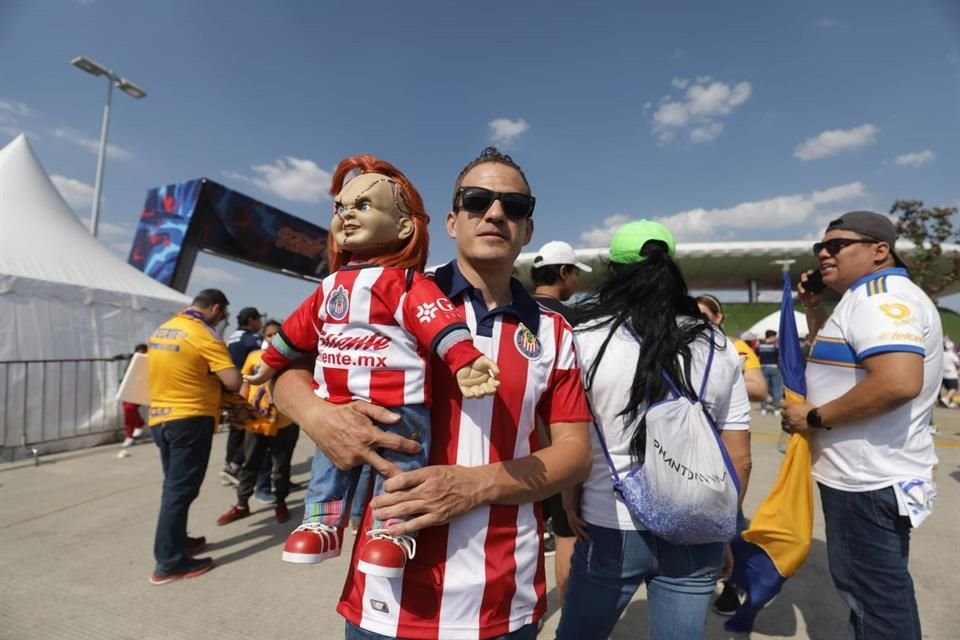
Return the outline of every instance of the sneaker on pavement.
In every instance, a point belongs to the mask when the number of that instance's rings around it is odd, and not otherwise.
[[[734,615],[741,604],[737,588],[732,582],[726,582],[721,593],[714,602],[712,607],[714,612],[722,616],[730,616]]]
[[[402,576],[404,571],[407,560],[415,556],[416,546],[415,539],[409,536],[394,536],[386,533],[385,529],[373,529],[368,532],[370,538],[363,547],[357,568],[360,572],[370,575],[387,578],[397,578]]]
[[[270,493],[260,492],[255,492],[254,497],[259,503],[266,505],[273,505],[277,503],[277,500],[274,494]]]
[[[206,548],[207,542],[206,538],[204,536],[196,537],[187,536],[185,548],[185,554],[192,556],[201,552]]]
[[[237,475],[237,472],[232,469],[226,467],[221,470],[219,476],[225,486],[233,485],[235,486],[239,484],[239,479]]]
[[[218,526],[222,526],[246,517],[250,515],[250,511],[249,507],[244,507],[236,505],[232,505],[229,510],[221,515],[216,521]]]
[[[154,572],[150,578],[150,583],[158,586],[182,579],[187,579],[197,577],[206,573],[213,568],[213,558],[192,558],[185,561],[179,568],[169,572]]]
[[[131,446],[135,443],[135,441],[133,437],[126,437],[123,442],[122,445],[123,448],[127,448]]]
[[[283,502],[278,502],[275,507],[274,511],[275,513],[276,521],[281,524],[287,522],[289,519],[289,511],[287,505]]]
[[[142,428],[136,428],[133,430],[132,437],[135,439],[140,438],[144,433],[144,429]]]
[[[303,523],[288,536],[283,549],[282,558],[285,562],[308,564],[320,563],[326,560],[340,555],[343,536],[343,529],[319,523]]]

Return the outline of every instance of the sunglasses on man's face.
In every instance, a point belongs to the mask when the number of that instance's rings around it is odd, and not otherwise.
[[[824,250],[831,256],[836,256],[842,249],[855,244],[877,244],[879,240],[867,239],[835,238],[834,239],[818,242],[813,244],[813,253],[816,257]]]
[[[530,195],[517,192],[505,193],[494,191],[480,187],[463,187],[458,192],[461,209],[474,214],[483,214],[490,208],[495,200],[499,200],[506,217],[515,222],[532,216],[535,205],[535,198]]]

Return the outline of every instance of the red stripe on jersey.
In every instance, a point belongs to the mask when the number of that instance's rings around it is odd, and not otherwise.
[[[486,580],[480,612],[480,626],[488,630],[491,635],[502,635],[508,633],[512,601],[516,591],[516,546],[518,505],[491,505],[487,538],[484,545]],[[520,354],[516,341],[519,320],[511,316],[502,316],[500,323],[500,337],[496,359],[502,371],[509,372],[509,384],[500,385],[494,400],[490,436],[489,462],[494,463],[513,459],[517,444],[520,415],[526,389],[529,361]]]
[[[333,286],[331,289],[331,294],[341,286],[343,286],[349,296],[354,286],[357,279],[363,270],[360,269],[342,269],[336,273]],[[325,322],[331,324],[348,324],[354,321],[351,317],[353,309],[351,305],[344,319],[338,320],[331,316],[327,307],[330,295],[325,301],[324,299],[324,306]],[[361,318],[359,322],[365,322],[365,318]]]
[[[385,407],[396,407],[404,405],[405,372],[401,370],[381,370],[375,369],[370,371],[370,384],[369,391],[371,403],[377,405]]]
[[[327,390],[328,396],[332,401],[348,402],[351,397],[348,384],[349,376],[349,371],[346,369],[327,367],[323,367],[318,370],[322,377]]]
[[[385,269],[371,288],[371,294],[369,314],[369,323],[373,325],[397,326],[395,315],[400,306],[402,297],[404,293],[404,288],[398,285],[398,280],[390,271]]]

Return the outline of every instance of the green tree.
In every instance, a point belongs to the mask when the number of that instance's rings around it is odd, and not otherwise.
[[[960,251],[948,251],[946,267],[942,266],[945,243],[960,243],[960,229],[954,229],[954,217],[958,210],[957,207],[942,207],[924,208],[922,201],[912,200],[898,200],[893,205],[889,213],[897,217],[896,225],[898,236],[913,243],[915,247],[905,260],[908,264],[912,280],[934,299],[943,291],[960,280]]]

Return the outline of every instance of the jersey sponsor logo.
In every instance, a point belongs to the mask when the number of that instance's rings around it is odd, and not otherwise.
[[[389,613],[389,608],[386,602],[373,599],[370,599],[369,602],[372,609],[378,612],[383,613]]]
[[[318,337],[318,346],[323,347],[341,350],[382,350],[386,349],[391,345],[392,339],[388,336],[376,332],[365,335],[355,335],[333,334],[321,331]]]
[[[526,358],[530,360],[536,360],[542,355],[542,346],[536,335],[531,332],[525,325],[520,324],[516,330],[514,338],[515,344],[519,352]]]
[[[318,361],[323,365],[333,365],[341,367],[376,368],[385,368],[388,366],[387,361],[387,356],[371,355],[364,355],[334,352],[323,352],[318,355]]]
[[[329,316],[336,320],[343,320],[348,314],[350,305],[349,296],[343,285],[339,285],[330,295],[327,302],[327,311]]]
[[[879,305],[880,311],[889,318],[901,322],[908,322],[911,318],[912,313],[909,307],[901,303],[888,303]]]
[[[437,304],[428,302],[418,305],[416,316],[421,323],[429,323],[435,318],[438,311],[439,310]]]

